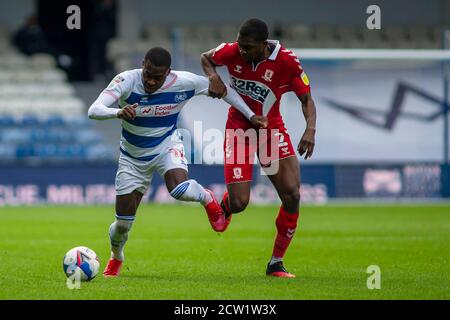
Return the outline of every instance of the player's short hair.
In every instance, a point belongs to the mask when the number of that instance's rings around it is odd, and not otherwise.
[[[253,18],[246,21],[242,24],[240,28],[239,33],[241,37],[250,38],[258,42],[266,41],[268,38],[269,33],[267,24],[263,21],[257,18]]]
[[[171,56],[169,52],[165,49],[160,47],[152,47],[146,54],[144,58],[144,62],[149,62],[153,65],[157,67],[168,67],[168,69],[171,65]]]

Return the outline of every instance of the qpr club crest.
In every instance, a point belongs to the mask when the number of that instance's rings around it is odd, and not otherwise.
[[[180,93],[177,93],[174,98],[175,100],[175,102],[179,103],[185,101],[187,98],[187,94],[184,92]]]

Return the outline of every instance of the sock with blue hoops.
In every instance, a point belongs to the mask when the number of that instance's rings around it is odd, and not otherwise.
[[[184,201],[199,202],[205,206],[210,203],[213,199],[209,192],[208,192],[195,180],[191,179],[181,183],[177,186],[170,192],[171,196],[178,200]]]
[[[128,238],[128,234],[130,230],[135,219],[134,215],[116,215],[116,219],[110,226],[109,230],[109,234],[111,246],[111,258],[123,261],[124,259],[123,249]]]

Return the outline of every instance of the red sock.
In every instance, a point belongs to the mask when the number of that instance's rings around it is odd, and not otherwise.
[[[293,213],[287,213],[281,205],[278,216],[276,220],[277,233],[274,245],[273,252],[272,256],[278,258],[283,258],[287,250],[295,232],[297,225],[297,221],[299,216],[299,212]]]

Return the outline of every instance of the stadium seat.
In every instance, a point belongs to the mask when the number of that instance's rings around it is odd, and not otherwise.
[[[16,148],[16,157],[19,158],[25,158],[35,156],[34,147],[30,145],[21,145]]]
[[[83,100],[75,96],[75,89],[67,80],[66,73],[56,68],[56,61],[51,55],[43,54],[36,54],[30,57],[23,55],[9,45],[9,40],[5,43],[0,34],[0,159],[7,159],[58,159],[86,159],[86,144],[98,144],[102,138],[100,134],[90,127],[91,123],[88,119],[86,113],[86,106]],[[125,45],[126,52],[134,53],[138,50],[148,50],[148,42],[145,41],[134,47]],[[139,60],[142,59],[142,52],[139,52]]]
[[[52,129],[46,131],[46,138],[43,142],[51,143],[54,144],[62,142],[60,137],[59,132],[60,131]]]
[[[73,88],[73,87],[63,84],[57,84],[59,85],[54,85],[47,88],[46,93],[47,95],[52,97],[55,98],[67,97],[72,96],[75,92]]]
[[[48,143],[44,144],[38,144],[34,146],[33,155],[44,158],[50,158],[58,156],[58,146],[54,144],[51,144]]]
[[[0,128],[4,129],[4,128],[8,127],[13,126],[16,124],[14,117],[10,115],[0,115]]]
[[[383,35],[387,40],[394,41],[403,41],[408,38],[408,33],[406,28],[402,26],[386,26],[383,30]]]
[[[39,53],[31,56],[30,62],[32,67],[38,69],[51,69],[56,67],[56,62],[53,56],[43,53]]]
[[[39,118],[36,115],[32,114],[27,114],[25,115],[24,115],[20,124],[23,126],[36,126],[40,124]]]
[[[336,37],[334,27],[327,25],[314,25],[311,30],[312,38],[317,39],[318,39],[322,42],[331,41],[335,39]]]
[[[84,102],[80,99],[75,97],[71,97],[70,99],[65,99],[61,101],[58,101],[54,104],[58,105],[57,109],[63,113],[65,114],[78,115],[85,114],[85,106]]]
[[[96,131],[92,129],[85,129],[81,131],[77,131],[75,134],[75,139],[78,143],[83,144],[91,144],[99,142],[101,138],[100,134]]]
[[[430,26],[428,29],[428,37],[432,43],[433,42],[440,43],[442,35],[444,31],[444,28],[437,26]],[[447,29],[449,29],[448,27],[447,25]]]
[[[77,129],[84,128],[90,125],[89,118],[88,120],[87,116],[83,116],[79,115],[80,116],[74,116],[66,118],[65,117],[65,122],[67,126]]]
[[[86,150],[86,158],[92,160],[105,160],[112,159],[114,156],[114,151],[110,148],[112,147],[108,146],[102,144],[99,144],[88,147]]]
[[[48,140],[48,131],[43,128],[37,128],[32,130],[31,131],[31,137],[32,143],[35,143],[44,142]]]
[[[50,127],[60,126],[64,126],[65,124],[64,118],[60,115],[52,114],[54,115],[50,115],[46,120],[46,122],[45,124]]]
[[[221,24],[223,25],[219,25],[216,27],[217,33],[218,38],[217,39],[219,43],[224,42],[231,42],[235,40],[239,29],[236,25],[230,24]]]
[[[6,130],[2,130],[1,134],[0,139],[3,143],[19,144],[26,143],[30,143],[31,141],[31,136],[29,131],[17,128],[13,128]]]
[[[309,40],[312,36],[312,31],[310,27],[302,24],[294,24],[282,29],[281,28],[282,38],[293,39],[298,39]]]
[[[11,80],[11,76],[10,72],[4,69],[0,69],[0,82],[2,82],[6,83],[10,81]]]
[[[73,139],[74,135],[72,131],[64,129],[59,128],[55,128],[51,130],[49,130],[49,137],[54,141],[57,143],[71,143]]]
[[[369,47],[375,46],[375,44],[383,41],[383,35],[381,30],[377,30],[363,29],[361,33],[364,41],[365,42],[369,45]]]
[[[15,159],[16,157],[16,146],[9,143],[0,143],[0,159],[4,160],[8,160]]]
[[[155,24],[157,25],[148,25],[144,28],[143,33],[145,38],[150,40],[154,40],[159,39],[157,40],[164,39],[170,41],[171,36],[170,27],[159,24]]]
[[[43,81],[44,82],[62,82],[66,81],[67,78],[64,72],[58,69],[51,69],[49,70],[44,70],[39,73],[39,79]]]
[[[71,143],[73,139],[73,134],[70,130],[57,128],[48,129],[46,128],[39,128],[37,129],[33,129],[31,133],[33,142],[36,143],[55,143],[53,144],[62,143]]]
[[[113,62],[125,54],[129,52],[128,43],[125,41],[119,38],[115,38],[110,40],[109,40],[107,44],[107,57],[110,62]]]
[[[17,93],[17,86],[13,86],[15,85],[9,83],[5,83],[5,84],[0,86],[0,95],[6,99],[11,97],[15,97]],[[0,78],[1,76],[1,71],[0,73]]]
[[[76,157],[77,158],[81,158],[86,157],[86,147],[81,145],[76,144],[72,144],[68,146],[65,152],[67,157],[72,158]]]

